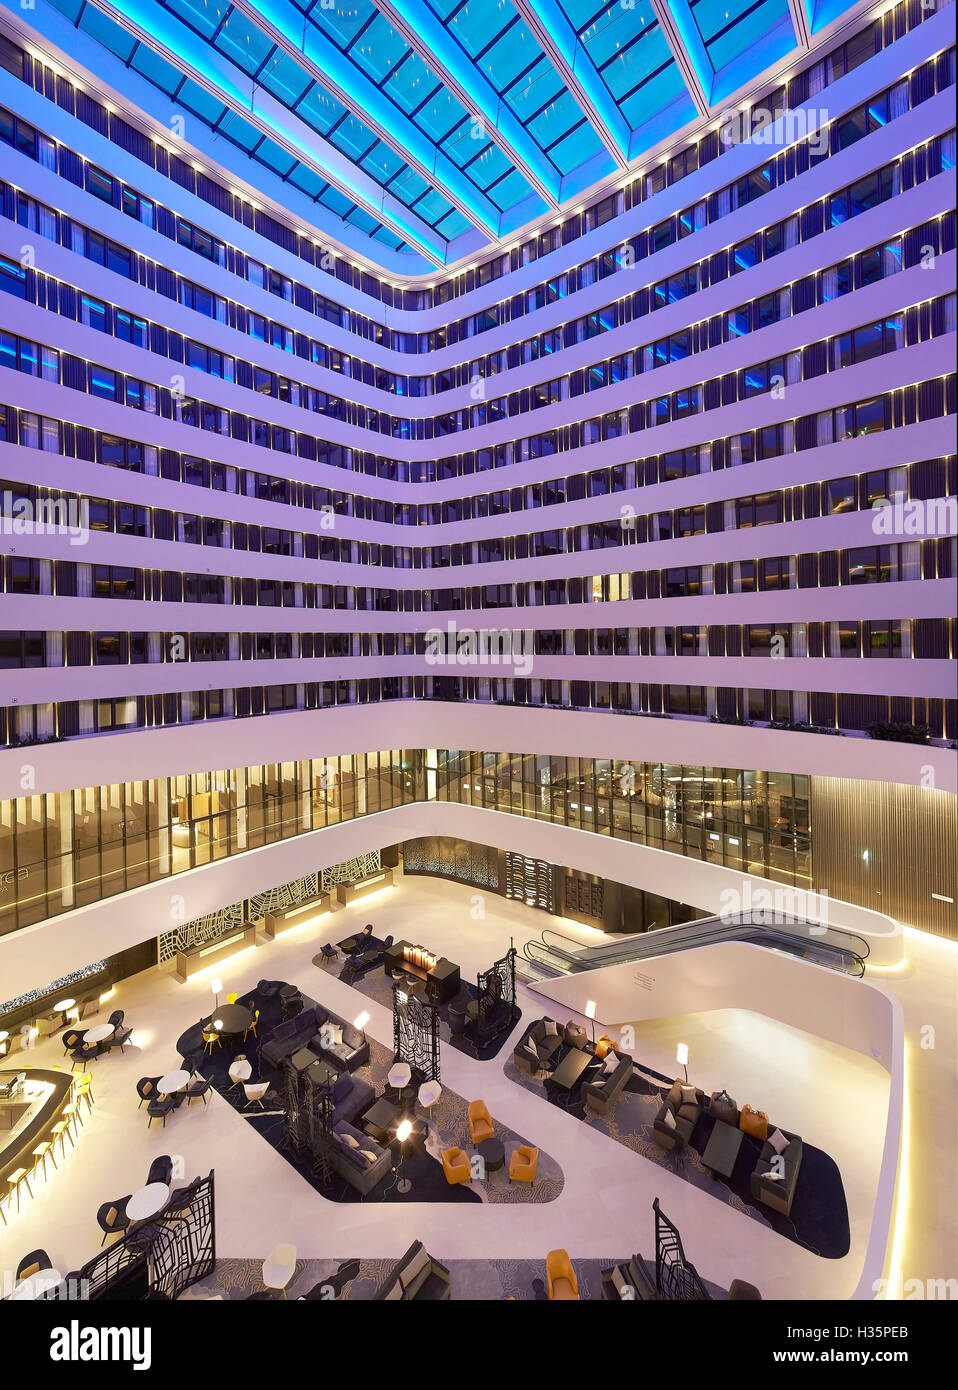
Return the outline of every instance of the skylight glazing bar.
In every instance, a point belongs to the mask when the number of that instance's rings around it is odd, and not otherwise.
[[[97,0],[96,7],[135,39],[152,50],[245,121],[383,223],[438,266],[446,261],[446,241],[398,200],[251,78],[248,94],[237,83],[228,61],[150,0],[125,0],[122,11],[108,0]]]
[[[810,48],[811,40],[811,21],[806,0],[788,0],[788,5],[797,44],[800,50],[806,51]]]
[[[629,127],[591,60],[587,51],[555,0],[510,0],[516,11],[521,16],[619,167],[627,167],[630,138]]]
[[[715,73],[686,0],[651,0],[651,5],[678,67],[700,115],[707,116],[710,111],[710,99]]]
[[[232,0],[233,7],[250,19],[279,48],[297,63],[312,79],[338,98],[428,182],[433,185],[478,229],[492,238],[499,234],[499,212],[434,144],[367,78],[287,0]],[[302,33],[302,43],[289,37]]]
[[[498,146],[552,210],[559,209],[559,175],[512,112],[423,0],[375,0],[377,7],[459,100],[479,126]]]

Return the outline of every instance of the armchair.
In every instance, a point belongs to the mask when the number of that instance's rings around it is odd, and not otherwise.
[[[546,1273],[548,1297],[550,1301],[570,1301],[579,1300],[577,1280],[568,1253],[563,1249],[549,1251],[546,1261]]]
[[[469,1103],[468,1108],[471,1142],[475,1146],[486,1139],[495,1137],[494,1127],[487,1107],[484,1101],[477,1100]]]
[[[538,1148],[526,1145],[519,1145],[510,1156],[509,1167],[509,1181],[523,1181],[532,1184],[535,1180],[539,1152]]]
[[[444,1173],[448,1184],[453,1185],[458,1183],[471,1181],[472,1175],[471,1163],[467,1154],[457,1146],[441,1151],[441,1157]]]

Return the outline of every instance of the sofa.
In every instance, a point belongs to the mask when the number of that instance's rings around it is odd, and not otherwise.
[[[518,1069],[533,1076],[548,1063],[565,1040],[565,1029],[553,1020],[545,1018],[535,1022],[514,1050],[513,1058]],[[554,1035],[547,1032],[546,1024],[551,1024],[556,1030]],[[533,1060],[533,1050],[536,1056]]]
[[[259,1048],[259,1058],[275,1068],[280,1068],[287,1058],[311,1041],[317,1029],[316,1009],[310,1008],[279,1024],[264,1037]]]
[[[416,1241],[392,1269],[374,1296],[374,1300],[387,1301],[399,1301],[419,1299],[426,1301],[448,1301],[451,1297],[449,1270],[428,1254],[421,1242]]]
[[[803,1142],[800,1137],[782,1129],[781,1133],[790,1141],[781,1155],[781,1161],[773,1166],[776,1152],[769,1138],[762,1146],[759,1158],[751,1175],[750,1184],[752,1197],[787,1218],[791,1211],[803,1156]],[[784,1174],[780,1179],[770,1179],[769,1174],[777,1169]]]
[[[353,1071],[370,1060],[369,1043],[362,1031],[320,1005],[313,1010],[316,1018],[316,1035],[310,1042],[311,1049],[339,1070]],[[329,1026],[342,1028],[342,1043],[335,1043],[327,1040]]]
[[[392,1156],[389,1149],[355,1128],[344,1119],[333,1124],[329,1155],[331,1167],[356,1190],[365,1196],[392,1170]],[[368,1154],[375,1155],[371,1161]]]
[[[613,1050],[607,1056],[614,1056],[618,1063],[610,1073],[605,1070],[605,1061],[602,1068],[594,1069],[590,1074],[593,1079],[583,1082],[580,1091],[586,1110],[603,1116],[607,1115],[633,1073],[633,1060],[630,1055]]]
[[[703,1091],[695,1087],[695,1102],[683,1102],[682,1087],[690,1084],[677,1078],[654,1118],[654,1140],[664,1149],[671,1150],[685,1146],[689,1141],[699,1118],[707,1108],[708,1100]],[[674,1124],[666,1120],[666,1114],[671,1114]]]
[[[333,1107],[332,1123],[335,1129],[336,1124],[344,1122],[354,1124],[358,1118],[371,1104],[375,1098],[375,1089],[373,1085],[347,1072],[343,1072],[334,1081],[331,1088],[331,1095]]]

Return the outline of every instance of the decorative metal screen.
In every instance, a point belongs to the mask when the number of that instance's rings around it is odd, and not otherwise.
[[[506,897],[523,901],[530,905],[550,912],[554,910],[552,865],[546,862],[533,859],[511,852],[506,852]]]
[[[499,891],[498,852],[491,847],[465,840],[442,836],[429,836],[405,841],[403,848],[404,872],[411,874],[426,874],[451,878],[463,883]]]
[[[82,1267],[68,1286],[61,1286],[67,1299],[72,1292],[92,1301],[139,1298],[174,1300],[187,1288],[212,1272],[215,1265],[215,1219],[214,1174],[212,1170],[207,1177],[196,1179],[182,1195],[174,1197],[157,1216],[139,1225]]]
[[[158,938],[158,962],[162,964],[174,958],[178,951],[185,951],[210,942],[239,928],[244,920],[245,903],[240,902],[218,910],[201,918],[191,921],[174,930],[162,933]]]
[[[515,967],[516,951],[511,945],[505,956],[498,960],[487,970],[477,975],[478,1001],[478,1010],[476,1022],[476,1041],[479,1047],[484,1046],[505,1028],[510,1026],[517,1016]]]
[[[573,872],[564,876],[564,910],[566,915],[574,917],[586,916],[598,920],[602,920],[604,901],[604,885],[602,880],[593,883],[587,878]]]
[[[248,916],[251,921],[262,921],[269,912],[280,912],[318,894],[321,890],[321,871],[316,871],[301,878],[253,896],[248,901]]]
[[[656,1260],[656,1283],[657,1297],[663,1301],[693,1301],[710,1300],[710,1296],[694,1266],[686,1260],[680,1235],[677,1228],[661,1211],[657,1197],[652,1204],[655,1217]]]
[[[420,1081],[440,1079],[439,1040],[439,1018],[437,1009],[432,1003],[395,986],[393,1002],[394,1028],[394,1048],[396,1061],[406,1062]]]
[[[325,892],[337,884],[353,882],[368,876],[381,868],[381,851],[375,850],[322,870],[322,888]]]

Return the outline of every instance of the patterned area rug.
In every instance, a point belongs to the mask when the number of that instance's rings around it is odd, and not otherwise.
[[[453,1260],[449,1262],[451,1299],[463,1301],[547,1301],[544,1260]],[[263,1291],[262,1261],[241,1259],[218,1259],[213,1273],[181,1295],[183,1301],[216,1298],[241,1300]],[[333,1286],[323,1282],[333,1277],[341,1262],[334,1260],[297,1261],[296,1271],[287,1288],[287,1299],[296,1300],[315,1290],[314,1297],[322,1298],[322,1287],[329,1291]],[[392,1260],[364,1260],[358,1261],[359,1272],[343,1289],[342,1298],[347,1301],[371,1300],[396,1263]],[[621,1255],[615,1258],[573,1260],[581,1301],[601,1300],[601,1271],[629,1257]],[[721,1290],[716,1290],[716,1297],[725,1297]]]
[[[449,1006],[453,1005],[463,1010],[479,996],[477,986],[463,981],[456,997],[437,1006],[440,1019],[440,1037],[442,1042],[479,1061],[491,1060],[500,1054],[521,1014],[521,1010],[514,1005],[510,1011],[503,1005],[502,1027],[488,1043],[480,1048],[468,1032],[453,1034],[448,1021]],[[313,958],[313,964],[323,970],[337,971],[337,977],[392,1012],[393,1006],[393,981],[385,971],[381,961],[364,967],[358,972],[341,962],[327,962],[321,954]],[[370,950],[382,943],[372,936]]]
[[[561,1168],[551,1156],[540,1149],[535,1183],[509,1182],[508,1173],[509,1156],[516,1146],[535,1142],[493,1120],[496,1137],[502,1141],[505,1151],[504,1168],[468,1183],[448,1184],[441,1164],[441,1150],[457,1146],[472,1156],[467,1100],[446,1087],[427,1116],[416,1109],[416,1113],[428,1125],[424,1144],[416,1149],[407,1144],[400,1176],[411,1181],[413,1187],[406,1193],[398,1191],[400,1154],[394,1151],[392,1169],[365,1197],[335,1172],[327,1183],[310,1166],[285,1147],[284,1095],[275,1072],[267,1065],[260,1069],[259,1044],[281,1020],[282,1006],[278,999],[261,999],[253,992],[237,1001],[260,1009],[259,1040],[251,1034],[247,1039],[215,1048],[210,1056],[205,1056],[198,1025],[186,1031],[177,1044],[181,1056],[199,1055],[201,1073],[212,1081],[215,1090],[321,1195],[337,1202],[421,1202],[425,1201],[515,1203],[555,1201],[564,1186]],[[264,1109],[246,1107],[244,1087],[234,1085],[227,1072],[233,1060],[242,1053],[252,1066],[252,1080],[275,1081],[263,1098]],[[389,1068],[393,1062],[393,1053],[370,1038],[370,1063],[357,1069],[355,1075],[372,1084],[379,1096],[383,1093]],[[310,1009],[316,1002],[303,994],[304,1008]],[[361,1118],[354,1123],[361,1129]]]
[[[715,1122],[709,1114],[700,1117],[688,1145],[667,1152],[654,1139],[654,1118],[674,1080],[638,1064],[607,1118],[586,1110],[581,1095],[581,1080],[568,1092],[549,1083],[547,1070],[534,1078],[517,1068],[511,1052],[503,1067],[506,1075],[517,1084],[543,1097],[615,1140],[815,1254],[832,1260],[845,1256],[851,1247],[847,1205],[839,1168],[827,1154],[805,1141],[800,1175],[790,1217],[785,1217],[752,1199],[750,1179],[762,1147],[759,1141],[745,1134],[730,1180],[712,1176],[701,1161]],[[556,1066],[570,1049],[563,1044],[555,1056]]]

